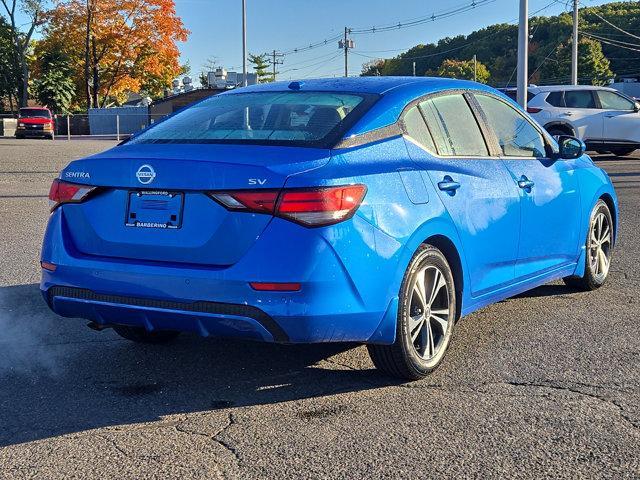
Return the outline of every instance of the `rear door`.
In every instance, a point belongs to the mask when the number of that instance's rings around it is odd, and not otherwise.
[[[608,141],[621,142],[640,142],[640,115],[636,110],[636,104],[629,99],[615,92],[604,90],[595,91],[602,111],[603,119],[603,138]]]
[[[425,100],[405,113],[404,120],[407,133],[407,146],[411,156],[421,167],[425,175],[430,179],[454,222],[462,245],[471,282],[471,295],[475,297],[488,293],[508,284],[513,281],[519,235],[520,213],[518,192],[500,160],[490,156],[483,136],[464,94],[443,94]]]
[[[564,97],[565,108],[560,110],[559,118],[568,120],[573,126],[576,131],[578,137],[584,141],[588,141],[599,140],[603,138],[603,118],[602,111],[598,108],[593,90],[586,89],[584,90],[565,90]]]
[[[519,190],[521,209],[520,237],[515,276],[517,280],[524,279],[558,268],[576,261],[580,242],[579,235],[581,216],[578,181],[574,171],[577,160],[553,160],[548,157],[549,152],[543,135],[538,128],[521,113],[506,102],[488,95],[474,94],[499,144],[503,162],[510,172],[511,184]]]

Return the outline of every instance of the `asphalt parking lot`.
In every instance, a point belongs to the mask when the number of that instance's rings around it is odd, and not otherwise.
[[[597,292],[581,294],[557,282],[483,309],[459,322],[445,363],[425,381],[404,384],[378,375],[363,348],[351,345],[277,346],[184,336],[169,346],[139,346],[121,339],[110,331],[98,333],[85,327],[85,321],[59,318],[48,310],[38,291],[40,242],[47,218],[47,194],[50,182],[69,160],[111,147],[116,142],[15,140],[0,138],[0,478],[399,478],[471,477],[640,478],[640,241],[640,155],[623,158],[599,156],[597,161],[613,179],[620,199],[622,222],[608,283]]]

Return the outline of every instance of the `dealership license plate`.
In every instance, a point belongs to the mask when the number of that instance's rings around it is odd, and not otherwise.
[[[181,228],[182,218],[184,198],[184,194],[179,192],[157,191],[133,191],[129,193],[127,213],[125,222],[126,226],[142,228],[173,229]]]

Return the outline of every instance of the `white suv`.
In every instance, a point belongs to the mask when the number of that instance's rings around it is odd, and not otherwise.
[[[630,98],[611,88],[579,85],[575,86],[562,85],[558,86],[529,86],[528,103],[528,113],[552,135],[571,135],[580,138],[587,144],[587,148],[601,153],[609,152],[619,156],[628,155],[640,147],[640,104]],[[512,98],[516,95],[514,89],[505,89],[504,92]]]

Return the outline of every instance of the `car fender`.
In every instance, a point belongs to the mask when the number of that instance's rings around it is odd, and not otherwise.
[[[458,311],[462,311],[462,307],[466,300],[464,285],[468,285],[468,271],[466,267],[466,258],[454,224],[447,211],[443,209],[438,216],[429,219],[421,224],[405,242],[398,255],[397,267],[395,275],[390,283],[393,293],[386,312],[374,333],[369,339],[367,343],[386,344],[395,343],[399,304],[399,293],[404,275],[414,254],[422,244],[426,243],[430,238],[443,237],[451,243],[457,251],[460,260],[462,273],[462,291],[457,296],[459,302]]]
[[[604,197],[610,199],[613,206],[611,213],[614,221],[613,238],[613,245],[615,246],[618,234],[619,224],[619,208],[617,196],[614,187],[605,171],[597,167],[593,166],[592,167],[583,169],[578,169],[581,199],[581,211],[580,249],[577,265],[573,275],[583,276],[586,264],[586,242],[588,233],[590,213],[599,199]]]

